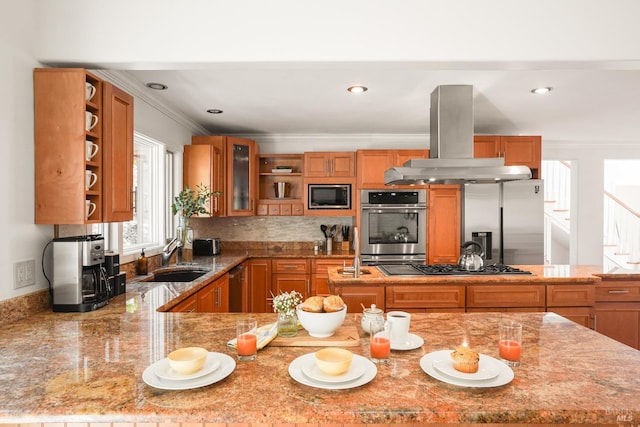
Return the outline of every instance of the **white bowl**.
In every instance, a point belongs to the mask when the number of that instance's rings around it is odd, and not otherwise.
[[[199,347],[185,347],[172,352],[167,356],[171,369],[179,373],[185,375],[193,374],[201,369],[205,363],[208,352],[206,349]]]
[[[316,363],[320,370],[326,374],[334,376],[341,375],[347,371],[352,363],[353,353],[348,350],[336,347],[330,347],[317,351],[315,354]]]
[[[332,336],[335,332],[343,323],[345,319],[347,311],[347,306],[345,305],[342,310],[336,312],[324,313],[319,313],[307,312],[301,309],[302,303],[297,308],[297,316],[299,321],[302,326],[312,337],[323,338]]]

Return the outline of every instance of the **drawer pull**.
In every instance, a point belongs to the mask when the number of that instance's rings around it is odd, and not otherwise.
[[[295,269],[299,267],[295,265],[285,265],[281,267],[284,267],[282,268],[291,269]]]
[[[611,294],[628,294],[629,292],[629,290],[609,290],[608,293]]]

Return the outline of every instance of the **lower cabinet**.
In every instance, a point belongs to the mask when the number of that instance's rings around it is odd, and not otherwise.
[[[536,285],[518,284],[516,285],[470,285],[466,287],[466,308],[467,312],[488,311],[545,311],[545,285]]]
[[[247,279],[246,289],[243,289],[244,301],[243,312],[262,313],[272,312],[271,293],[271,259],[267,258],[257,258],[247,261]]]
[[[594,311],[593,307],[595,302],[595,286],[586,284],[582,285],[558,285],[546,284],[547,311],[556,313],[586,327],[594,328]]]
[[[218,312],[229,312],[229,276],[226,274],[221,277],[211,282],[197,292],[186,299],[180,302],[170,309],[171,312],[201,312],[205,313]]]
[[[274,295],[284,292],[298,291],[305,299],[311,296],[311,275],[310,260],[306,259],[288,259],[272,259],[272,271],[271,290]]]
[[[602,282],[596,285],[595,322],[594,330],[618,341],[640,350],[640,280],[611,280],[603,278]]]
[[[327,281],[328,281],[328,269],[334,267],[341,267],[344,265],[349,266],[353,266],[353,257],[348,258],[339,258],[316,259],[312,260],[311,272],[312,270],[311,279],[311,295],[326,295],[330,293]]]
[[[352,286],[336,286],[331,293],[341,296],[341,297],[347,306],[347,313],[362,313],[362,306],[369,307],[374,304],[380,309],[385,310],[385,288],[381,286],[367,286],[356,285]]]
[[[399,310],[411,312],[464,312],[465,306],[465,286],[431,285],[426,286],[412,285],[410,286],[394,286],[386,289],[386,308],[388,311],[393,310]]]

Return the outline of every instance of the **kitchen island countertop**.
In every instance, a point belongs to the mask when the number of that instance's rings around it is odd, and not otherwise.
[[[638,424],[640,417],[640,352],[551,313],[457,313],[413,314],[410,331],[424,338],[424,345],[412,351],[393,351],[390,365],[379,366],[377,375],[370,383],[350,390],[322,390],[297,383],[288,373],[288,365],[298,356],[315,351],[316,347],[265,347],[254,362],[239,362],[234,372],[221,382],[197,389],[177,391],[161,390],[148,386],[142,379],[143,370],[176,348],[194,345],[235,357],[226,342],[234,336],[234,323],[241,314],[164,313],[156,311],[173,297],[165,283],[132,283],[126,294],[115,297],[108,306],[89,313],[38,313],[28,318],[4,325],[0,332],[0,386],[4,391],[0,412],[0,423],[66,422],[158,422],[291,423],[333,424],[342,423],[516,423],[561,424],[580,423],[620,425]],[[453,348],[465,341],[482,353],[496,358],[497,323],[505,316],[524,323],[524,346],[522,366],[515,368],[515,379],[507,385],[487,389],[459,387],[433,379],[420,369],[420,359],[429,352]],[[346,323],[357,326],[361,345],[350,348],[357,354],[368,356],[367,339],[359,325],[360,313],[348,313]],[[256,314],[260,324],[275,321],[274,313]]]

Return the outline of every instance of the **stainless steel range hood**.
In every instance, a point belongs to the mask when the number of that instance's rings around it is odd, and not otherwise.
[[[436,88],[431,95],[430,130],[430,159],[411,159],[401,167],[390,168],[384,175],[386,185],[438,184],[493,183],[516,180],[531,179],[531,170],[525,166],[504,166],[504,158],[473,158],[473,85],[443,85]]]

